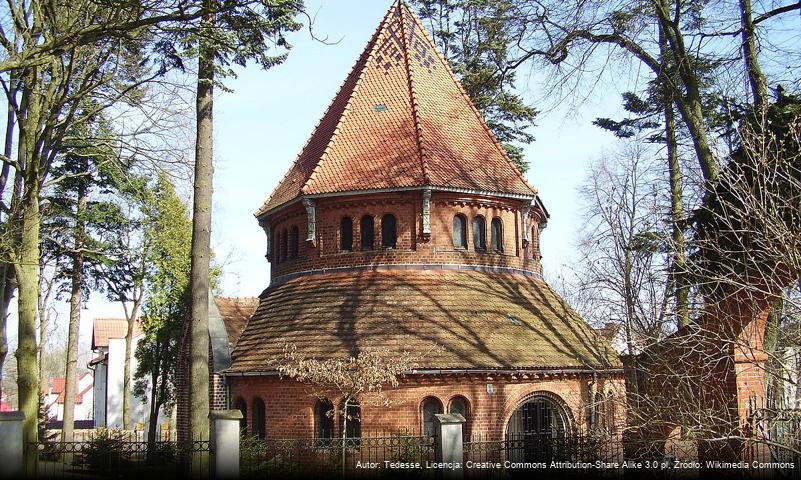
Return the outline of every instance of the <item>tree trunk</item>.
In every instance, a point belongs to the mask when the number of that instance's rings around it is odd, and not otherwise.
[[[139,301],[142,298],[136,294],[130,314],[127,317],[127,327],[125,339],[125,351],[123,381],[123,430],[132,430],[131,411],[131,387],[132,381],[131,368],[132,348],[133,332],[138,316]]]
[[[26,179],[26,190],[23,198],[22,235],[20,244],[18,261],[15,266],[19,286],[18,307],[18,345],[16,353],[18,372],[17,376],[19,408],[25,415],[23,426],[23,441],[28,445],[37,441],[37,427],[39,396],[39,375],[37,363],[36,315],[39,289],[39,249],[40,223],[38,199],[39,195],[38,177],[31,180]],[[36,448],[25,448],[26,471],[33,472],[36,465]]]
[[[209,429],[209,365],[208,301],[209,289],[210,239],[213,180],[213,160],[212,153],[214,58],[209,39],[202,37],[213,25],[213,17],[208,15],[202,18],[196,105],[197,115],[197,129],[195,167],[193,217],[191,255],[191,340],[190,357],[190,428],[191,440],[208,438]],[[196,455],[193,461],[199,468],[197,472],[205,471],[204,466],[196,463],[205,461],[205,455]]]
[[[77,189],[76,218],[75,228],[73,232],[73,260],[71,280],[70,310],[67,345],[67,353],[65,375],[63,424],[62,425],[62,441],[72,441],[74,426],[74,408],[76,392],[78,341],[83,295],[83,266],[84,260],[83,251],[85,232],[85,222],[83,218],[86,209],[88,185],[88,180],[85,175],[80,181]],[[89,172],[88,158],[82,156],[81,161],[82,173],[87,176]]]
[[[746,71],[753,97],[755,109],[757,114],[761,114],[761,109],[766,104],[767,98],[767,83],[758,61],[758,57],[755,34],[755,27],[753,23],[751,0],[740,0],[740,11],[741,19],[743,51],[746,69]]]
[[[683,190],[681,172],[678,155],[678,145],[676,137],[676,128],[673,93],[666,81],[661,80],[663,94],[666,142],[670,189],[673,247],[673,264],[671,268],[671,273],[675,287],[677,323],[680,328],[689,324],[689,288],[686,277],[686,253],[685,238],[683,228]],[[667,40],[660,23],[660,59],[662,64],[668,66],[670,62]]]
[[[674,22],[670,14],[669,3],[662,0],[655,0],[658,25],[666,40],[665,45],[675,63],[680,85],[675,85],[672,78],[665,78],[665,71],[661,75],[666,85],[671,85],[674,100],[691,137],[693,146],[707,187],[716,184],[719,171],[717,160],[710,146],[702,104],[699,75],[693,68],[694,62],[686,48],[681,30]]]
[[[160,344],[156,340],[156,350],[155,359],[151,373],[151,384],[150,407],[148,436],[147,440],[148,462],[153,462],[152,456],[155,451],[156,439],[156,430],[158,426],[158,412],[161,404],[157,402],[157,392],[159,371],[161,367],[160,352]]]
[[[347,448],[346,444],[347,432],[348,410],[350,399],[346,398],[343,403],[343,417],[342,440],[342,447],[341,457],[342,467],[341,465],[342,478],[345,478],[346,474],[346,456]]]
[[[3,385],[3,374],[5,362],[8,352],[8,347],[6,330],[7,324],[7,313],[13,291],[13,267],[7,263],[0,263],[0,399],[2,399]],[[7,112],[6,128],[3,154],[8,158],[12,157],[13,143],[13,136],[15,128],[15,115],[13,106],[9,101]],[[9,177],[10,165],[4,161],[0,173],[0,199],[4,198],[5,189]],[[10,95],[11,99],[16,99],[16,88],[15,75],[12,70],[9,79],[11,90]],[[0,212],[0,228],[6,229],[6,225],[2,221],[3,212]],[[10,211],[5,214],[7,222],[14,212]]]
[[[27,125],[19,124],[18,161],[24,162],[24,176],[20,179],[24,184],[21,195],[21,224],[14,267],[18,285],[18,344],[16,355],[18,368],[17,377],[19,409],[24,413],[23,432],[25,466],[26,472],[35,472],[38,454],[37,449],[28,447],[32,443],[36,443],[38,436],[38,408],[40,397],[39,379],[37,363],[36,315],[39,293],[40,233],[41,221],[39,207],[40,181],[39,158],[34,154],[36,147],[34,130],[39,118],[39,106],[36,101],[30,103],[30,96],[37,87],[37,72],[35,67],[25,75],[25,83],[29,90],[23,93],[20,110],[25,113]]]
[[[6,328],[7,314],[10,296],[5,295],[8,289],[7,286],[10,281],[6,274],[10,271],[8,264],[0,264],[0,399],[3,399],[3,369],[8,351],[8,346],[6,332]]]

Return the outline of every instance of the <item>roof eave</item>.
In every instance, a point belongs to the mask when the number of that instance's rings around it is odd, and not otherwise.
[[[416,186],[357,190],[311,194],[301,195],[289,201],[262,212],[258,212],[254,215],[259,221],[285,208],[300,202],[304,198],[312,199],[331,198],[349,196],[416,191],[422,191],[428,189],[432,191],[451,193],[460,193],[476,195],[498,197],[507,199],[528,200],[536,201],[541,207],[548,218],[549,216],[537,193],[526,194],[522,194],[455,187],[439,186],[420,185]]]
[[[597,373],[620,374],[624,373],[624,368],[621,366],[611,366],[594,368],[586,366],[579,366],[571,367],[540,368],[525,367],[513,368],[455,368],[417,369],[409,371],[403,373],[403,375],[452,375],[457,374],[502,375],[520,375],[524,374],[543,375],[578,374],[590,374]],[[277,376],[281,374],[276,370],[262,370],[260,371],[248,371],[240,372],[224,371],[220,374],[229,377]]]

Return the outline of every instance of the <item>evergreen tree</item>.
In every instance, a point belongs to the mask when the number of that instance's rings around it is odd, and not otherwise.
[[[144,307],[142,324],[145,336],[138,344],[136,352],[138,362],[134,393],[149,402],[148,448],[152,452],[155,445],[159,412],[162,408],[167,409],[175,402],[175,381],[177,369],[180,332],[182,323],[189,315],[189,292],[191,223],[187,208],[178,196],[166,175],[161,174],[153,191],[151,205],[147,215],[149,221],[145,233],[152,248],[148,253],[147,261],[154,267],[149,279],[148,297]]]
[[[71,440],[74,424],[74,403],[76,392],[78,341],[81,307],[89,292],[89,270],[99,262],[108,261],[110,250],[109,238],[123,220],[113,203],[98,197],[102,193],[114,189],[114,182],[107,173],[114,158],[113,153],[101,139],[111,135],[102,118],[78,132],[74,132],[53,169],[53,175],[60,179],[46,198],[49,204],[42,227],[44,236],[42,246],[56,261],[56,282],[60,283],[59,294],[68,293],[70,306],[65,375],[65,394],[62,439]]]
[[[510,48],[514,43],[511,26],[517,21],[512,15],[514,2],[507,0],[413,0],[419,16],[430,30],[437,44],[467,93],[511,158],[521,172],[526,172],[530,166],[523,157],[521,145],[533,142],[534,138],[528,130],[533,125],[538,111],[528,104],[515,91],[515,72],[507,67],[511,59]]]

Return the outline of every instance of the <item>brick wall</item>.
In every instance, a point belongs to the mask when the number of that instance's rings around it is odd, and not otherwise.
[[[591,388],[591,377],[583,374],[557,375],[530,379],[520,375],[503,375],[495,376],[462,374],[464,375],[417,375],[405,377],[398,388],[386,390],[387,397],[392,401],[390,407],[378,406],[374,400],[364,399],[361,406],[362,434],[396,433],[405,430],[419,433],[422,427],[421,404],[427,397],[436,397],[447,411],[450,400],[459,395],[468,401],[467,432],[497,439],[502,436],[510,416],[529,396],[544,392],[564,403],[576,431],[587,431],[589,421],[590,389],[606,393],[611,392],[622,403],[615,411],[615,424],[620,430],[625,424],[625,410],[622,404],[624,396],[622,374],[603,375]],[[310,437],[315,434],[314,408],[318,400],[316,394],[321,393],[338,402],[336,395],[317,391],[311,386],[288,379],[280,379],[276,376],[229,377],[232,406],[241,399],[246,403],[249,429],[253,421],[253,401],[260,397],[266,405],[266,432],[270,438]],[[487,394],[487,383],[493,384],[493,394]],[[341,419],[337,416],[335,425],[341,425]]]
[[[274,214],[269,218],[273,235],[271,271],[272,278],[295,272],[316,269],[360,266],[364,265],[418,263],[486,265],[515,268],[541,273],[539,243],[540,223],[545,219],[541,211],[532,208],[529,223],[531,243],[524,248],[522,239],[521,200],[479,197],[439,192],[432,193],[431,210],[431,235],[429,240],[422,237],[422,193],[418,191],[319,199],[316,203],[316,242],[307,242],[307,217],[305,208],[299,204],[292,205]],[[397,249],[382,249],[381,220],[385,214],[395,215],[397,225]],[[453,217],[459,213],[467,218],[467,250],[455,249],[452,240]],[[372,216],[374,223],[374,249],[367,251],[360,249],[361,219],[366,215]],[[486,252],[477,252],[474,244],[472,219],[480,214],[485,220]],[[340,251],[341,241],[340,221],[346,216],[353,221],[353,251]],[[494,217],[502,221],[503,252],[498,254],[491,249],[491,222]],[[293,227],[298,229],[298,254],[296,258],[289,258],[292,249]]]

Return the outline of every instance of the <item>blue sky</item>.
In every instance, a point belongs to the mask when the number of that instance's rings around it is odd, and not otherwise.
[[[344,0],[307,0],[311,13],[316,12],[315,35],[339,42],[334,45],[325,45],[312,39],[306,29],[288,36],[294,47],[285,63],[265,72],[254,65],[239,70],[238,79],[226,81],[233,93],[218,92],[215,99],[215,181],[212,244],[217,256],[224,264],[223,293],[227,296],[257,296],[269,283],[269,265],[264,258],[266,239],[253,214],[280,180],[299,152],[390,5],[392,0],[368,1]],[[577,201],[577,187],[585,176],[588,162],[614,147],[615,139],[590,124],[596,116],[615,116],[619,111],[620,93],[630,88],[628,84],[637,74],[628,73],[616,78],[608,75],[603,77],[591,96],[575,105],[575,99],[555,106],[553,99],[545,97],[543,79],[534,71],[520,72],[518,80],[520,93],[536,107],[545,110],[532,130],[537,140],[524,150],[531,167],[526,176],[538,190],[552,217],[542,236],[542,248],[546,277],[560,271],[562,265],[570,262],[580,224],[580,207]],[[87,346],[93,317],[122,315],[122,308],[94,293],[82,313],[81,342]],[[65,302],[56,300],[60,322],[66,322],[68,308]],[[15,310],[12,306],[9,334],[13,337],[16,329]]]

